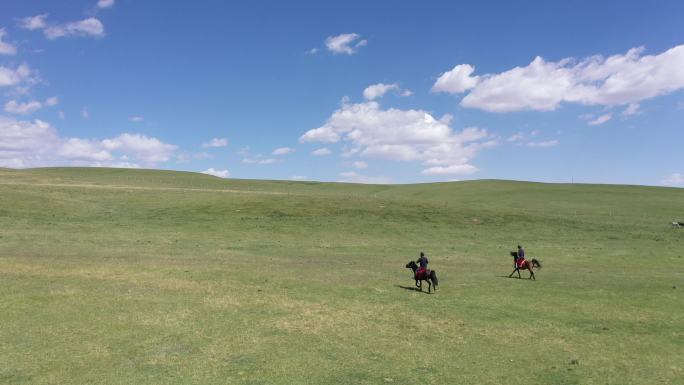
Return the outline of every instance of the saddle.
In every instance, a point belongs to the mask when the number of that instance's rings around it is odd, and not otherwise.
[[[416,271],[415,275],[415,279],[418,280],[426,280],[430,277],[431,273],[431,269],[427,269],[421,270],[420,269]]]

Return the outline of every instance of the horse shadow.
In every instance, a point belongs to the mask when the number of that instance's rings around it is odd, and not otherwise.
[[[414,291],[426,294],[432,294],[424,291],[421,291],[419,288],[415,287],[406,286],[400,285],[395,285],[399,288],[406,290]]]

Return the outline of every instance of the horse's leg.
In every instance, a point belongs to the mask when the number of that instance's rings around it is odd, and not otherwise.
[[[512,278],[514,273],[519,269],[515,268],[509,276],[509,278]]]
[[[428,279],[426,279],[426,281],[428,284],[428,293],[432,292],[431,291],[431,281]]]

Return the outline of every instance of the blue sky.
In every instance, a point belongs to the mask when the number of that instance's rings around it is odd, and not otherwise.
[[[129,0],[47,1],[6,1],[0,8],[0,167],[77,166],[141,167],[207,172],[221,177],[391,183],[405,183],[494,178],[554,182],[613,183],[684,186],[684,3],[678,1],[640,2],[541,1],[501,2],[366,2],[188,1],[150,2]]]

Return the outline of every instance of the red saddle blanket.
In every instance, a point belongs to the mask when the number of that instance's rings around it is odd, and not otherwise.
[[[520,268],[524,266],[526,260],[524,258],[520,258],[516,260],[517,267]]]
[[[429,269],[419,268],[420,269],[416,270],[415,277],[416,280],[427,280],[429,277],[431,273],[431,270]]]

